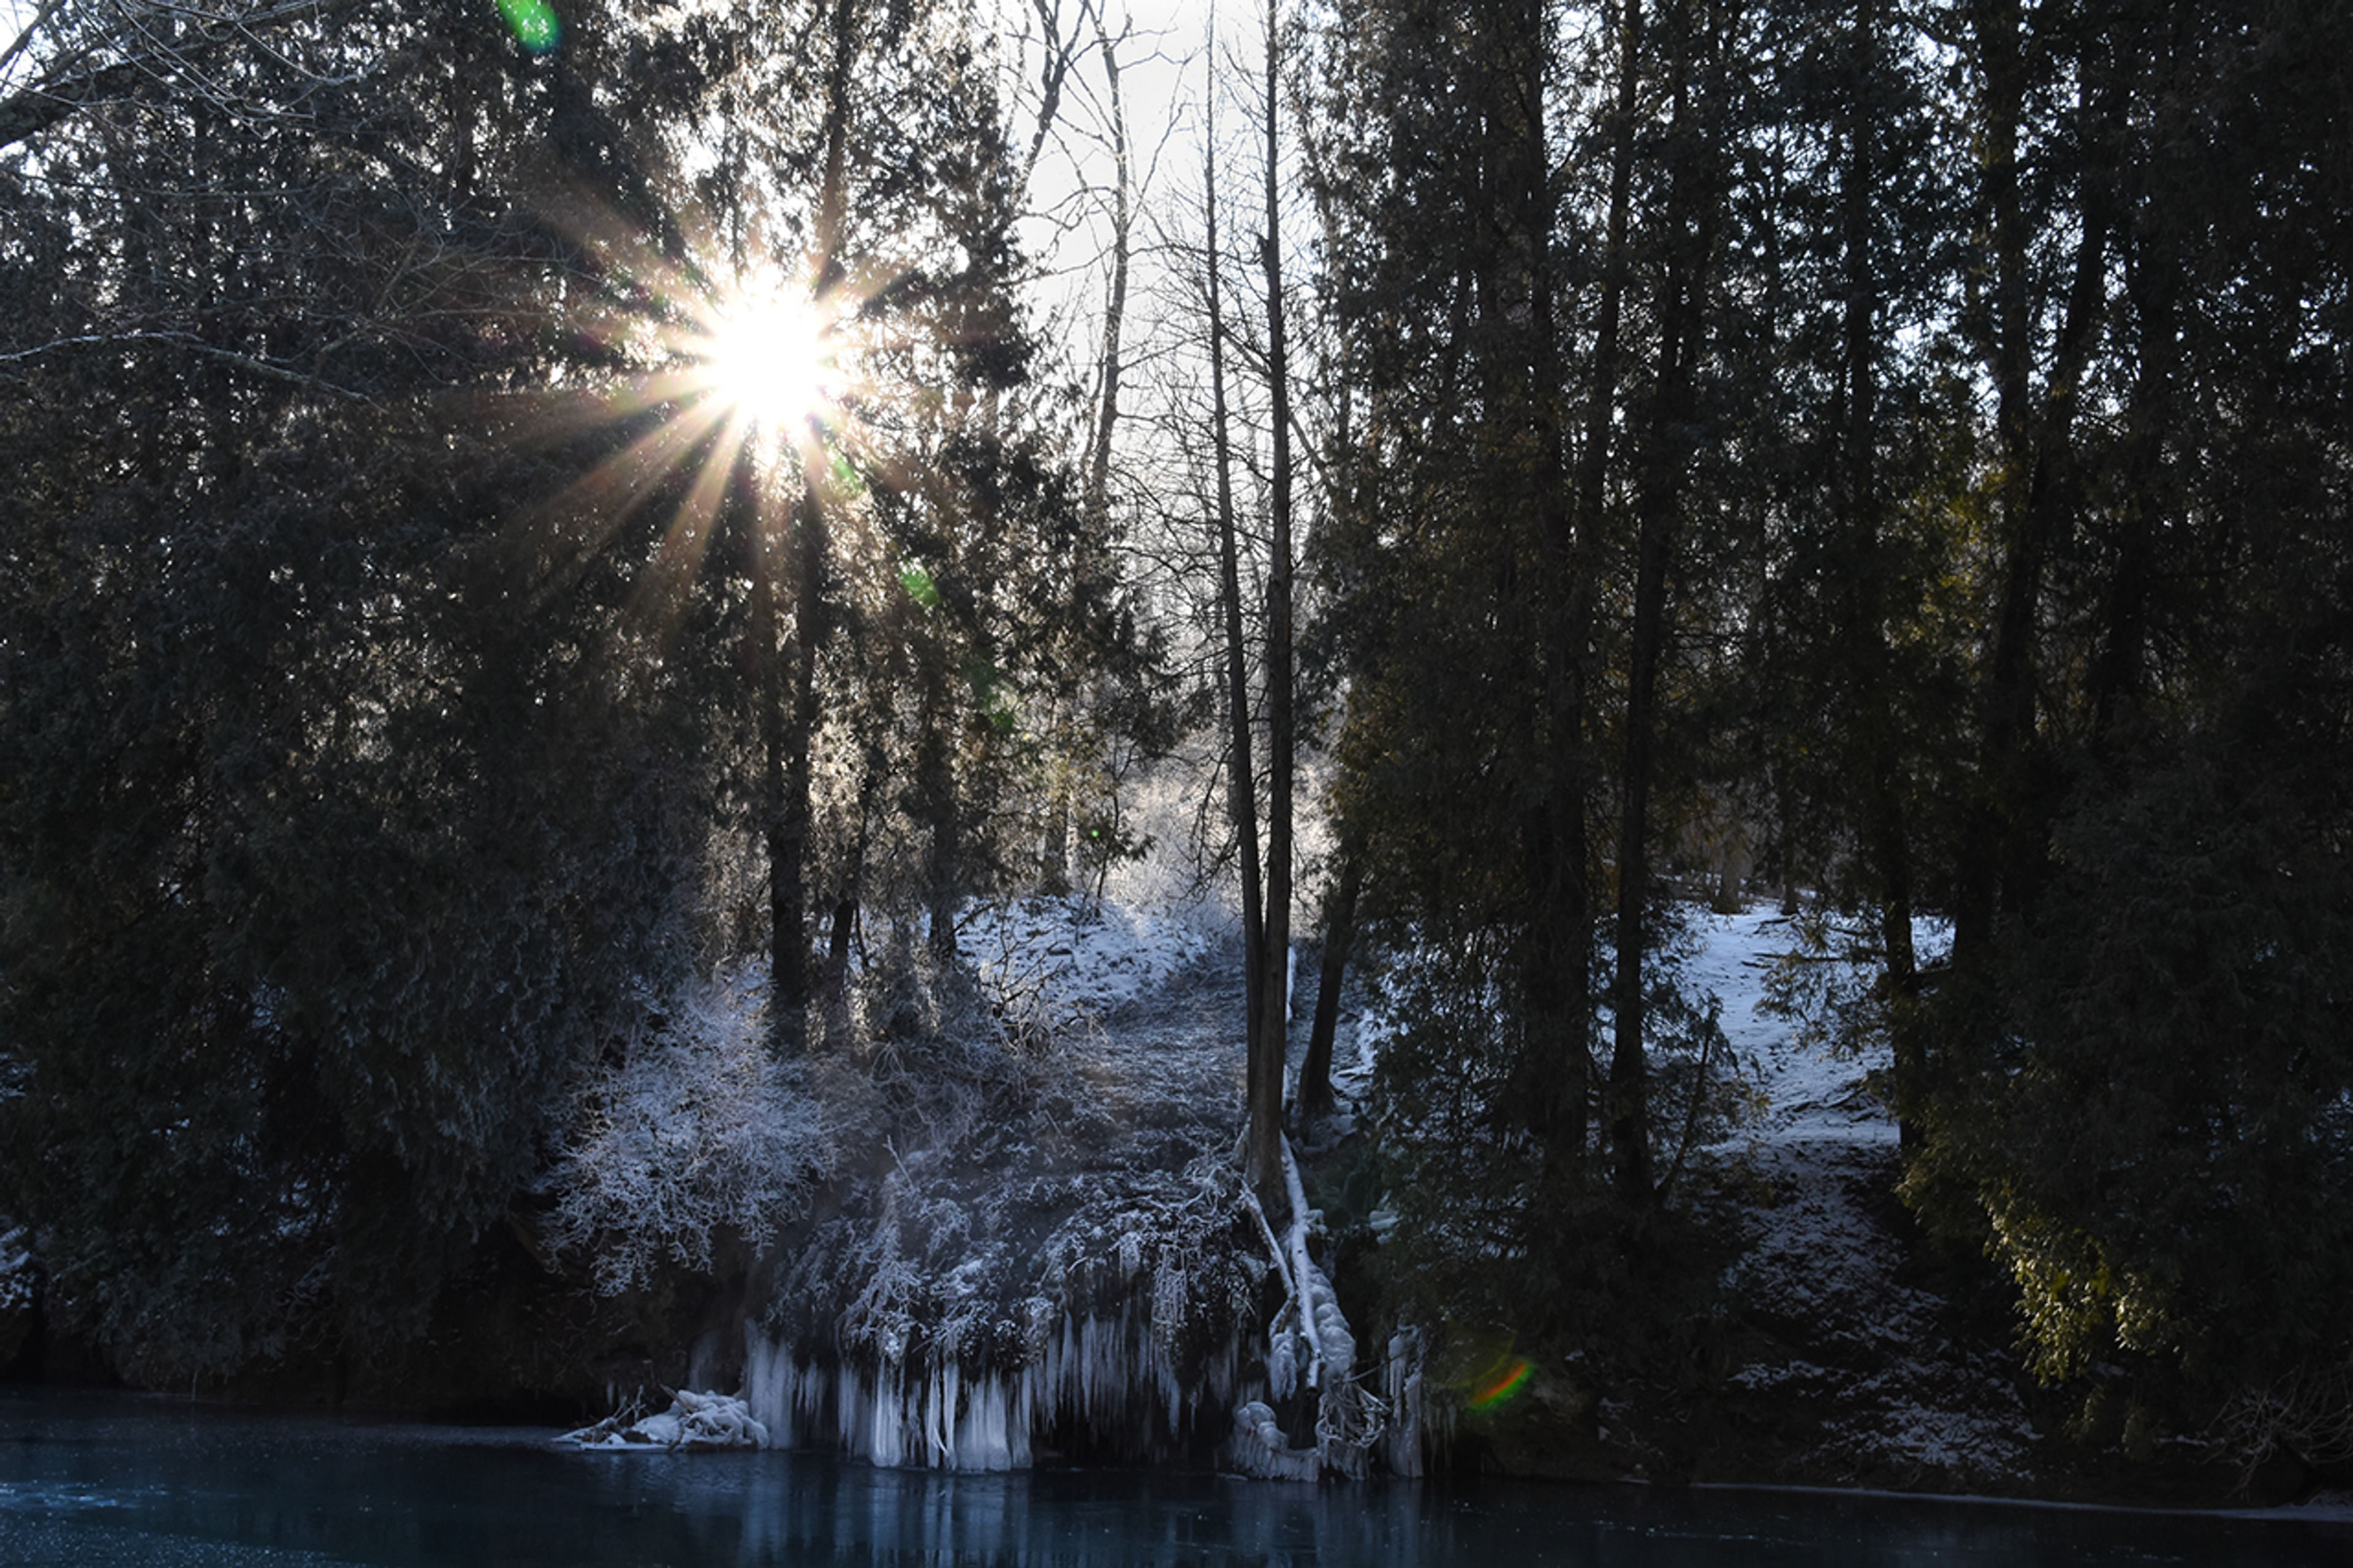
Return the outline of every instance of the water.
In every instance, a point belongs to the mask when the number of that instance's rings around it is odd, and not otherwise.
[[[345,1564],[595,1565],[906,1564],[1077,1568],[1217,1564],[1617,1568],[2059,1564],[2312,1565],[2353,1563],[2353,1522],[2162,1515],[1810,1493],[1493,1486],[1457,1490],[1407,1483],[1316,1488],[1167,1472],[1095,1470],[983,1476],[882,1470],[805,1454],[589,1454],[558,1448],[544,1429],[439,1427],[251,1412],[154,1398],[0,1390],[0,1564],[137,1564],[173,1568]]]

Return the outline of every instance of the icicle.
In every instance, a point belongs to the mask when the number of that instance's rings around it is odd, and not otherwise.
[[[934,1361],[902,1337],[880,1344],[868,1341],[843,1359],[810,1355],[747,1328],[743,1398],[782,1444],[828,1443],[875,1465],[997,1472],[1030,1465],[1039,1436],[1056,1430],[1092,1447],[1132,1454],[1182,1443],[1201,1411],[1227,1412],[1263,1388],[1244,1385],[1244,1368],[1256,1374],[1261,1358],[1241,1331],[1223,1336],[1195,1365],[1183,1363],[1187,1340],[1202,1326],[1194,1317],[1196,1279],[1148,1226],[1102,1236],[1089,1286],[1103,1307],[1095,1312],[1056,1311],[1044,1298],[1023,1304],[1029,1352],[1017,1367],[983,1369],[950,1353]],[[1304,1229],[1283,1247],[1258,1215],[1288,1294],[1268,1359],[1293,1370],[1284,1386],[1296,1393],[1299,1372],[1314,1359],[1303,1336],[1335,1322],[1328,1283],[1312,1270],[1302,1290],[1296,1264],[1304,1258]],[[1257,1465],[1269,1473],[1292,1473],[1297,1463],[1287,1458]]]
[[[1279,1326],[1271,1335],[1267,1363],[1269,1380],[1272,1395],[1278,1399],[1288,1399],[1296,1386],[1297,1380],[1295,1335]]]
[[[886,1363],[879,1369],[872,1394],[871,1423],[867,1434],[866,1456],[877,1466],[892,1467],[904,1463],[902,1401],[897,1369]]]
[[[1423,1473],[1422,1433],[1423,1345],[1419,1330],[1409,1326],[1391,1336],[1383,1367],[1383,1392],[1390,1415],[1381,1450],[1388,1469],[1397,1475],[1418,1477]]]
[[[826,1397],[820,1373],[815,1367],[804,1367],[787,1347],[759,1333],[747,1321],[745,1342],[745,1372],[742,1396],[754,1417],[766,1426],[776,1447],[793,1447],[811,1439]]]

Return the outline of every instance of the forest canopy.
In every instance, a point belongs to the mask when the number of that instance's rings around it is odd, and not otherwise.
[[[1138,781],[1182,777],[1202,880],[1233,903],[1248,978],[1245,1184],[1282,1212],[1282,1136],[1331,1110],[1329,1019],[1286,1085],[1283,975],[1295,934],[1395,1004],[1362,1129],[1398,1226],[1377,1276],[1385,1312],[1510,1321],[1527,1345],[1631,1357],[1724,1194],[1686,1163],[1724,1041],[1676,962],[1677,900],[1767,891],[1872,979],[1816,995],[1824,1037],[1888,1051],[1903,1202],[1954,1256],[1990,1259],[2035,1375],[2317,1455],[2353,1444],[2353,13],[2320,1],[1311,0],[1155,32],[1093,0],[815,0],[714,7],[617,0],[46,0],[0,65],[0,1220],[36,1237],[51,1325],[134,1380],[184,1379],[414,1342],[508,1249],[561,1232],[581,1096],[645,1068],[633,1040],[715,1038],[682,999],[754,987],[765,1073],[927,1071],[894,1045],[983,1026],[959,924],[981,899],[1091,890],[1147,847]],[[829,1180],[767,1078],[734,1105],[747,1176],[694,1223],[754,1231]]]

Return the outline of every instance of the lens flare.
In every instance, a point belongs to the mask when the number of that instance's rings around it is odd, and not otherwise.
[[[902,567],[899,575],[901,586],[909,598],[925,610],[936,610],[941,603],[941,596],[932,574],[921,565],[910,563]]]
[[[498,9],[520,46],[533,56],[543,56],[554,50],[561,41],[562,27],[554,7],[543,0],[496,0]]]
[[[1482,1379],[1466,1401],[1470,1409],[1483,1411],[1496,1408],[1518,1393],[1526,1383],[1533,1371],[1532,1363],[1523,1358],[1508,1358]]]

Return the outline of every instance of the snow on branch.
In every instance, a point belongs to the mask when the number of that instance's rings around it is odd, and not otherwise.
[[[741,977],[686,983],[673,994],[659,1027],[629,1042],[617,1061],[599,1070],[586,1088],[552,1183],[558,1199],[547,1224],[548,1239],[560,1250],[588,1254],[598,1290],[612,1294],[642,1283],[663,1259],[689,1268],[709,1267],[714,1235],[723,1226],[745,1237],[762,1237],[796,1211],[830,1163],[830,1143],[815,1107],[765,1047],[765,994],[754,981]]]

